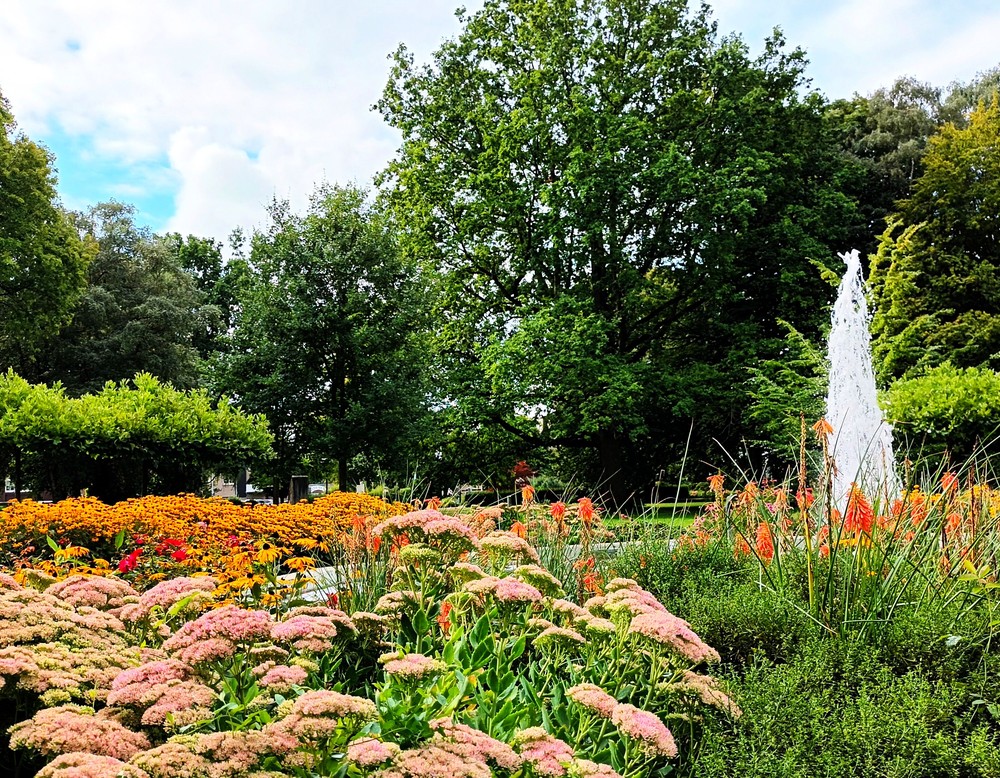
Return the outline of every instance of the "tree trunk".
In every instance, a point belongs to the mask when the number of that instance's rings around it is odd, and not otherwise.
[[[348,480],[348,457],[343,454],[339,458],[337,463],[338,473],[338,487],[340,491],[345,492],[350,491],[350,488]]]
[[[603,430],[598,433],[597,440],[597,446],[601,470],[601,483],[599,487],[599,496],[613,509],[623,508],[630,496],[626,491],[626,481],[624,471],[624,449],[623,442],[613,431]]]
[[[14,471],[13,475],[15,499],[21,500],[22,462],[20,449],[16,447],[14,454]]]

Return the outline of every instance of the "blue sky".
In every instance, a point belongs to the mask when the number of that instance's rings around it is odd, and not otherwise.
[[[140,220],[158,231],[175,230],[224,240],[233,227],[262,225],[265,206],[274,195],[302,208],[315,184],[323,181],[368,183],[394,152],[398,138],[372,109],[386,80],[389,53],[402,41],[422,60],[445,38],[458,33],[454,0],[301,0],[288,4],[258,0],[6,0],[0,20],[0,86],[23,130],[55,153],[63,202],[72,209],[113,198],[136,204]],[[712,4],[722,32],[736,31],[756,50],[774,26],[782,27],[789,45],[806,49],[814,86],[832,98],[866,94],[904,74],[945,87],[1000,64],[1000,2],[988,0],[718,0]]]

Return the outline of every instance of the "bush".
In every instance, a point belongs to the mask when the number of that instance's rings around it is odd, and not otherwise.
[[[872,651],[836,641],[815,641],[783,666],[759,660],[733,688],[745,714],[737,727],[710,726],[693,775],[699,778],[753,778],[872,775],[908,778],[981,775],[969,762],[986,765],[996,754],[982,737],[969,741],[968,757],[964,740],[970,700],[963,683],[930,680],[912,672],[899,677]]]

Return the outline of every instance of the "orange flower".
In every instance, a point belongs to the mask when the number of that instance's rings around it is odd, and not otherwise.
[[[947,494],[957,488],[958,484],[958,476],[953,472],[949,471],[942,474],[941,483],[942,491]]]
[[[775,552],[773,534],[770,525],[766,522],[762,522],[757,526],[756,539],[756,551],[759,558],[766,564],[772,560]]]
[[[834,429],[825,418],[820,418],[812,427],[812,429],[821,440],[824,440],[830,435],[834,433]]]
[[[708,477],[707,481],[712,491],[717,494],[722,492],[725,478],[721,473],[717,473]]]
[[[800,510],[808,510],[814,503],[815,500],[813,488],[809,487],[804,490],[799,489],[796,493],[796,501]]]
[[[453,607],[451,603],[445,601],[441,606],[440,612],[435,620],[444,634],[447,635],[451,625],[449,618],[450,613]]]
[[[853,482],[850,487],[844,523],[844,530],[851,534],[865,533],[870,534],[874,520],[873,510],[862,491]]]
[[[521,492],[522,500],[522,504],[527,505],[531,503],[534,499],[535,491],[534,487],[529,484],[522,487]]]
[[[426,509],[431,510],[437,510],[440,508],[442,501],[440,497],[436,496],[433,496],[427,500],[426,505]]]
[[[589,527],[593,521],[595,516],[596,510],[591,499],[584,497],[579,499],[578,504],[578,511],[581,522],[586,526]]]
[[[520,538],[526,540],[528,535],[528,526],[523,522],[519,520],[512,523],[510,530],[511,532]]]
[[[561,523],[564,519],[566,513],[567,507],[564,502],[558,501],[560,502],[555,502],[550,505],[550,515],[557,523]]]

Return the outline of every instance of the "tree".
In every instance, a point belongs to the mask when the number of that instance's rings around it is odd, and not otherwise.
[[[909,194],[911,184],[923,172],[923,156],[928,140],[942,124],[946,113],[940,88],[905,77],[896,80],[890,88],[881,88],[868,96],[836,101],[827,108],[826,115],[839,141],[847,162],[842,183],[844,190],[858,201],[858,219],[852,246],[869,252],[874,251],[878,235],[885,229],[885,220],[895,209],[897,202]]]
[[[270,477],[279,495],[294,473],[328,477],[335,465],[341,489],[349,488],[352,467],[362,454],[369,465],[396,466],[408,455],[408,437],[422,417],[423,398],[420,343],[422,328],[415,271],[400,258],[391,224],[367,202],[365,191],[352,187],[318,187],[304,216],[293,214],[286,202],[275,202],[270,209],[271,226],[252,238],[245,285],[240,290],[240,303],[227,347],[217,360],[216,385],[238,399],[243,407],[267,416],[274,434],[276,456],[265,471],[253,475]]]
[[[481,12],[461,17],[465,29],[422,67],[401,47],[378,108],[404,140],[382,179],[405,233],[405,251],[428,262],[444,279],[434,302],[442,333],[437,344],[452,402],[520,437],[526,446],[560,447],[618,498],[681,454],[693,419],[697,456],[705,456],[713,437],[737,444],[744,430],[745,370],[754,360],[781,347],[780,316],[812,337],[820,331],[830,291],[808,259],[832,260],[831,243],[845,238],[852,205],[831,187],[839,162],[815,93],[801,97],[803,57],[774,36],[756,61],[737,37],[719,40],[704,8],[691,14],[682,0],[488,0]]]
[[[203,314],[198,318],[202,328],[193,334],[192,344],[197,350],[202,359],[207,359],[222,346],[223,336],[232,327],[239,304],[238,295],[246,270],[246,262],[238,256],[227,262],[223,259],[221,242],[210,239],[205,239],[190,235],[186,238],[177,233],[168,233],[163,239],[167,249],[184,272],[191,276],[203,299]]]
[[[873,353],[880,378],[886,383],[895,378],[917,376],[927,368],[950,362],[955,368],[976,367],[1000,368],[1000,104],[995,97],[992,104],[973,111],[965,128],[947,123],[930,141],[924,160],[924,171],[884,233],[873,261],[870,279],[876,312],[873,322]]]
[[[25,367],[34,357],[41,341],[56,332],[67,321],[71,307],[83,289],[86,268],[91,252],[90,246],[79,238],[65,212],[58,206],[52,156],[44,149],[18,132],[7,102],[0,96],[0,305],[3,309],[0,325],[0,368]]]
[[[192,276],[185,270],[171,244],[135,224],[133,206],[108,201],[75,216],[78,230],[98,247],[87,273],[87,287],[74,309],[71,321],[46,344],[46,359],[29,375],[33,380],[50,383],[59,381],[72,396],[97,391],[108,381],[122,381],[145,371],[180,388],[190,388],[199,384],[199,355],[196,345],[218,328],[219,310],[206,304]]]

